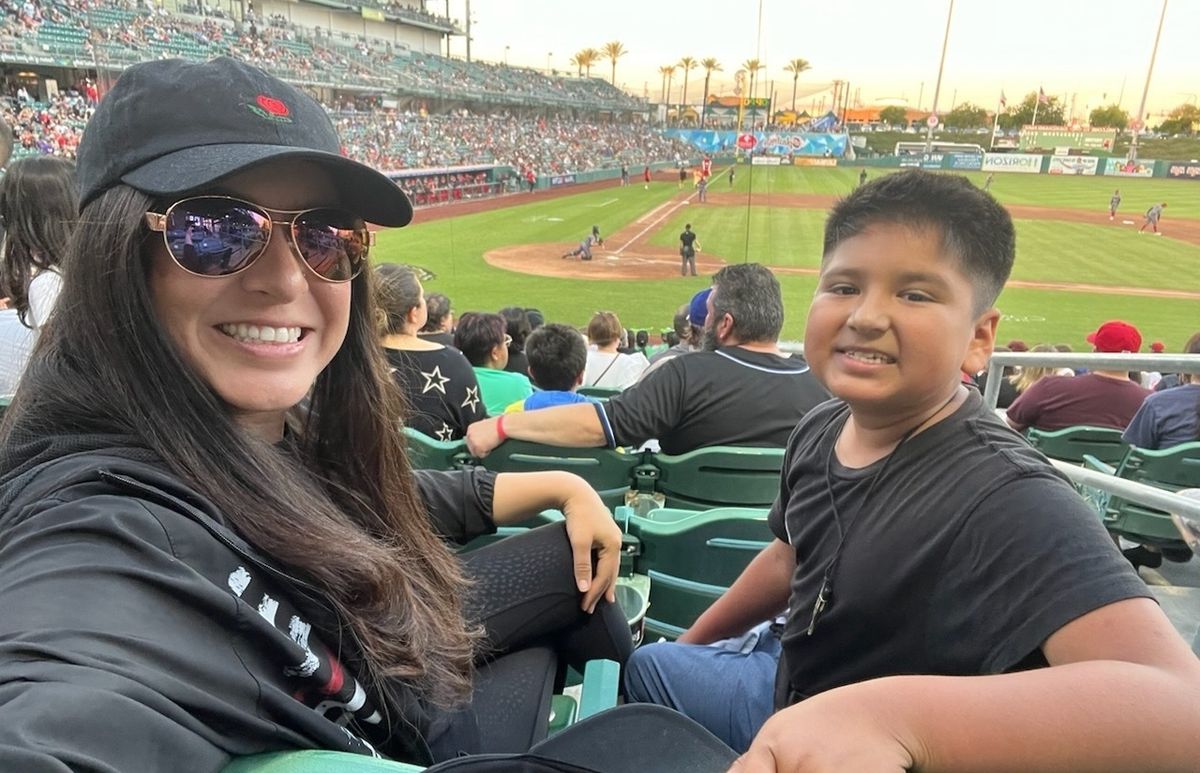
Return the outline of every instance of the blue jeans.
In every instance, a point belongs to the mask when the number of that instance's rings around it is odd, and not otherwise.
[[[729,640],[733,644],[698,645],[671,643],[650,644],[635,650],[626,666],[625,688],[628,701],[654,703],[675,709],[697,722],[739,753],[745,752],[760,728],[773,712],[774,683],[781,647],[779,638],[764,626],[758,640],[747,653],[737,649],[738,640]]]

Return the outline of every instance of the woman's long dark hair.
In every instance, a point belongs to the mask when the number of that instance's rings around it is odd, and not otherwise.
[[[63,258],[77,218],[78,197],[74,163],[54,156],[37,156],[19,160],[10,165],[0,183],[0,213],[5,231],[5,245],[0,261],[0,293],[9,298],[22,323],[28,326],[27,317],[29,309],[28,288],[35,273],[57,268]]]
[[[376,269],[377,302],[383,335],[398,334],[403,333],[409,311],[419,306],[422,288],[414,271],[407,266],[387,263],[379,265]]]
[[[152,201],[129,187],[116,186],[88,205],[65,257],[63,287],[53,324],[42,337],[3,425],[3,442],[40,435],[118,434],[136,437],[181,479],[217,505],[229,524],[254,546],[287,567],[335,610],[343,633],[352,636],[363,653],[363,663],[355,664],[363,681],[387,690],[384,678],[402,681],[432,703],[448,706],[468,695],[476,633],[463,621],[464,580],[457,562],[433,532],[413,483],[399,428],[401,398],[388,375],[378,345],[371,270],[353,279],[349,327],[344,344],[313,385],[310,411],[290,415],[296,450],[283,450],[253,437],[234,422],[228,405],[187,365],[156,320],[147,278],[150,258],[142,218]]]

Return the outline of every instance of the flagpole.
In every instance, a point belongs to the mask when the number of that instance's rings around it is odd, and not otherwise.
[[[996,133],[998,129],[998,121],[1001,108],[1004,103],[1002,91],[1001,99],[998,102],[995,114],[993,127],[989,144],[989,151],[994,149],[994,144]]]
[[[1031,126],[1036,127],[1036,123],[1038,111],[1041,103],[1042,95],[1042,88],[1040,87],[1036,98],[1035,99],[1035,107],[1033,112]]]

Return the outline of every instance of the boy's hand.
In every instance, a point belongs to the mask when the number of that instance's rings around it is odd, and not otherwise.
[[[497,429],[498,418],[490,418],[475,422],[468,426],[465,439],[469,451],[475,458],[484,458],[502,442]]]
[[[822,694],[778,712],[769,719],[756,736],[749,750],[733,764],[728,773],[843,773],[848,770],[866,773],[902,773],[915,767],[915,761],[896,731],[900,723],[897,717],[872,709],[873,702],[855,685]]]

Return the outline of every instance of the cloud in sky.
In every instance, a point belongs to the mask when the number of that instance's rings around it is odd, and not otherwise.
[[[629,52],[617,62],[617,82],[632,93],[657,100],[662,90],[658,67],[675,63],[683,56],[719,58],[725,71],[714,76],[714,90],[729,91],[736,66],[757,54],[769,67],[760,77],[785,102],[791,99],[791,77],[782,67],[795,56],[809,60],[813,68],[801,76],[798,94],[818,98],[836,78],[848,82],[865,105],[892,98],[931,107],[949,0],[816,0],[764,0],[761,45],[758,34],[758,3],[753,0],[472,0],[472,57],[543,69],[568,70],[572,53],[618,39]],[[1074,94],[1078,113],[1121,98],[1123,107],[1132,112],[1140,100],[1161,6],[1160,0],[956,0],[939,106],[944,112],[953,97],[993,108],[1002,88],[1012,102],[1040,86],[1069,103]],[[1149,112],[1158,112],[1200,96],[1200,0],[1170,0],[1148,103]],[[704,72],[697,70],[690,76],[689,101],[700,102]],[[450,0],[451,16],[465,19],[465,0]],[[610,65],[605,60],[592,74],[608,77]],[[465,54],[464,40],[454,39],[453,55]],[[431,10],[445,11],[445,0],[429,0]],[[676,75],[671,101],[677,101],[682,78]]]

